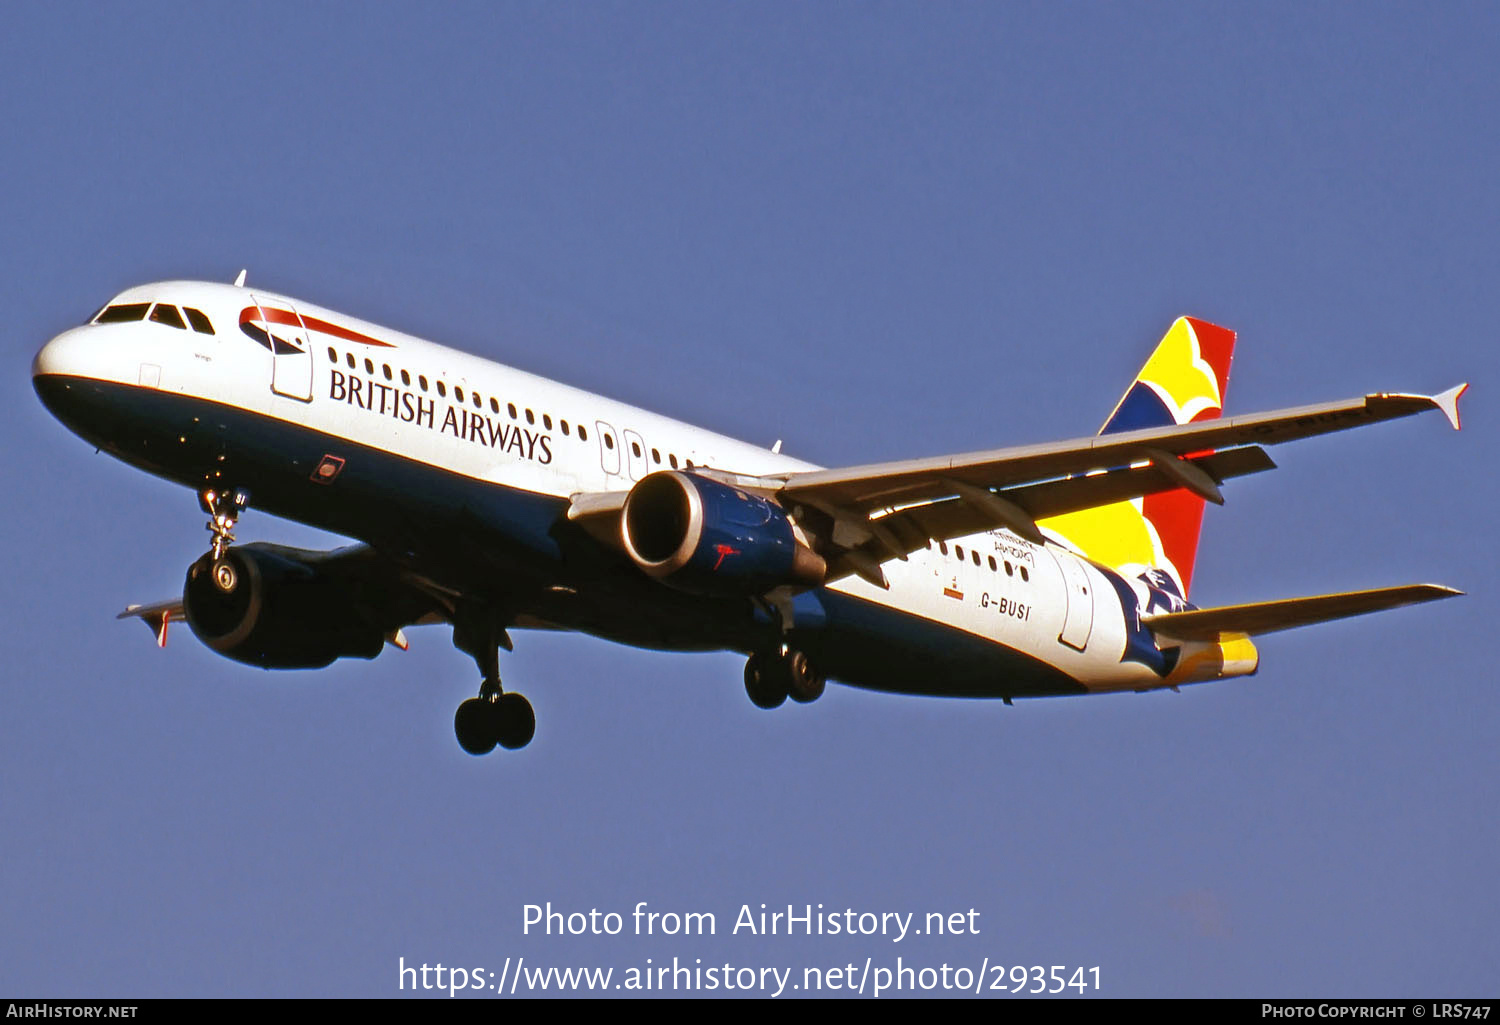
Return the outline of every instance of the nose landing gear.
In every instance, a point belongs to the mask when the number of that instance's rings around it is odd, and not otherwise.
[[[249,506],[250,492],[241,488],[227,489],[205,489],[199,492],[200,507],[211,517],[206,526],[212,537],[210,549],[216,564],[221,563],[225,552],[234,541],[233,530],[239,515]]]

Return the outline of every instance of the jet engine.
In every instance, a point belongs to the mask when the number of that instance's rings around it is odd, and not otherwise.
[[[361,612],[343,582],[316,567],[316,559],[323,554],[261,543],[253,543],[228,549],[219,560],[207,553],[189,567],[182,596],[186,617],[194,634],[211,649],[234,660],[267,669],[320,668],[341,657],[373,658],[381,652],[385,634]]]
[[[826,562],[804,542],[783,507],[771,500],[691,472],[661,471],[647,476],[633,487],[624,504],[622,519],[623,542],[630,557],[644,572],[677,589],[700,594],[754,595],[785,585],[817,585],[826,575]]]

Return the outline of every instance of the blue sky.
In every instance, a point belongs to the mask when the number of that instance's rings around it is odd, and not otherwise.
[[[1497,225],[1497,11],[1492,5],[457,4],[17,5],[0,40],[0,291],[8,317],[0,426],[10,496],[0,506],[7,555],[5,713],[0,719],[0,993],[33,995],[395,995],[398,957],[409,963],[636,966],[678,958],[745,966],[1057,964],[1099,966],[1106,995],[1441,996],[1494,993],[1499,955],[1493,623]],[[1080,435],[1094,431],[1172,317],[1189,312],[1239,330],[1230,412],[1474,381],[1460,435],[1434,415],[1278,449],[1278,471],[1232,484],[1206,523],[1192,597],[1207,605],[1423,580],[1466,589],[1455,601],[1266,638],[1258,677],[1160,694],[998,704],[891,697],[833,685],[817,705],[760,713],[744,696],[737,656],[644,653],[579,636],[520,635],[501,672],[537,706],[538,736],[526,752],[471,759],[452,740],[452,709],[474,689],[473,666],[437,627],[412,630],[413,650],[311,673],[265,674],[216,657],[180,630],[163,654],[119,608],[172,595],[207,538],[192,494],[94,453],[41,409],[26,372],[35,349],[125,286],[174,276],[229,280],[243,266],[258,284],[836,466]],[[728,935],[738,908],[763,903],[875,912],[979,911],[978,936],[908,939]],[[523,936],[522,905],[549,902],[565,910],[715,912],[720,935],[705,939]],[[252,511],[239,537],[320,545],[337,540]]]

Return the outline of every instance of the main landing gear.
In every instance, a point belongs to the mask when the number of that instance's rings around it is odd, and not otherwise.
[[[469,754],[477,756],[487,754],[497,746],[512,750],[522,748],[530,742],[535,732],[535,714],[529,701],[519,693],[500,693],[498,682],[485,680],[478,697],[468,699],[461,703],[455,715],[454,726],[459,745]]]
[[[821,696],[825,689],[826,679],[805,653],[795,648],[785,647],[752,654],[745,665],[745,686],[752,703],[763,709],[772,709],[781,705],[789,697],[800,703],[809,703]]]
[[[487,754],[497,746],[512,750],[524,747],[532,740],[535,730],[535,714],[530,702],[520,693],[502,691],[498,668],[498,648],[510,649],[509,637],[491,613],[471,611],[455,620],[454,645],[474,657],[482,675],[479,696],[462,701],[455,713],[454,726],[459,745],[468,753],[477,756]]]

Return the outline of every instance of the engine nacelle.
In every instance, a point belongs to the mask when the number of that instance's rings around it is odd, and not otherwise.
[[[746,595],[759,594],[783,585],[816,585],[826,576],[826,561],[800,540],[789,516],[777,502],[696,474],[678,471],[662,471],[650,474],[633,487],[624,504],[622,519],[623,542],[630,557],[643,571],[675,588],[693,593]]]
[[[318,553],[256,543],[230,548],[217,562],[207,553],[189,567],[182,596],[187,620],[194,634],[212,650],[238,661],[268,669],[320,668],[341,657],[374,658],[385,643],[383,632],[360,612],[342,583],[319,571],[315,563]]]

